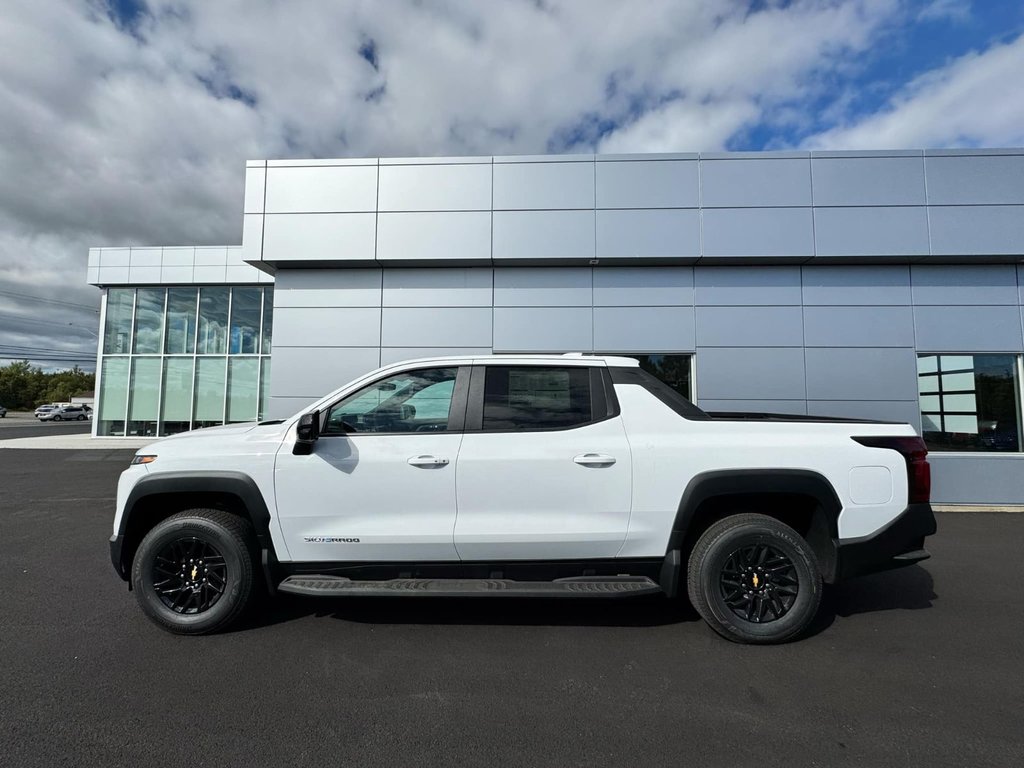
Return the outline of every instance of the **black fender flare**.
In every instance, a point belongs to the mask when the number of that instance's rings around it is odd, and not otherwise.
[[[123,542],[131,521],[139,506],[145,499],[160,496],[218,494],[230,495],[239,498],[246,509],[254,530],[264,569],[276,560],[270,530],[270,513],[260,488],[252,477],[242,472],[234,471],[187,471],[151,474],[139,480],[130,491],[117,531],[111,541],[112,558],[115,568],[124,579],[128,581],[129,563],[124,562]]]
[[[838,537],[838,518],[843,507],[831,483],[821,474],[811,470],[757,468],[712,471],[699,474],[691,479],[681,497],[669,540],[667,553],[680,549],[698,508],[707,500],[720,496],[739,494],[797,494],[809,496],[817,500],[824,511],[830,537],[834,540]]]

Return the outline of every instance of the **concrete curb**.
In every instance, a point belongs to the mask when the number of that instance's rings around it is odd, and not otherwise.
[[[0,449],[41,449],[64,450],[134,450],[157,441],[155,438],[118,438],[102,437],[94,438],[88,433],[82,434],[58,435],[51,435],[5,439],[0,439]]]

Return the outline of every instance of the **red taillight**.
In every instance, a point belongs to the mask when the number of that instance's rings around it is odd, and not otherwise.
[[[908,503],[928,503],[930,499],[931,478],[930,473],[930,466],[927,461],[927,448],[922,438],[916,436],[912,437],[852,437],[855,441],[868,447],[884,448],[898,451],[906,461],[908,481]]]

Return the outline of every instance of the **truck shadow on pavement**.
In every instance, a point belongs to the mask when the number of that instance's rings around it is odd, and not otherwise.
[[[311,616],[368,624],[496,625],[627,627],[652,627],[700,621],[699,617],[686,599],[671,600],[660,596],[615,600],[504,598],[395,597],[391,598],[305,598],[289,595],[280,595],[262,602],[237,629],[242,631],[292,621]],[[809,636],[819,634],[837,619],[890,610],[915,610],[931,608],[936,597],[931,573],[917,565],[903,569],[860,578],[835,587],[826,588],[819,612],[808,632]]]

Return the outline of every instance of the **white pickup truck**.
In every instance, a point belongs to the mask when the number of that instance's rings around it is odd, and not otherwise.
[[[111,551],[114,566],[153,622],[170,631],[189,635],[217,631],[239,617],[263,580],[268,590],[315,596],[456,596],[621,597],[661,592],[672,598],[685,591],[707,624],[729,640],[753,643],[783,642],[801,634],[818,610],[823,583],[925,560],[924,538],[935,532],[925,445],[908,424],[754,414],[707,414],[626,357],[533,355],[423,359],[388,366],[363,376],[287,420],[204,429],[166,438],[139,451],[119,481]]]

